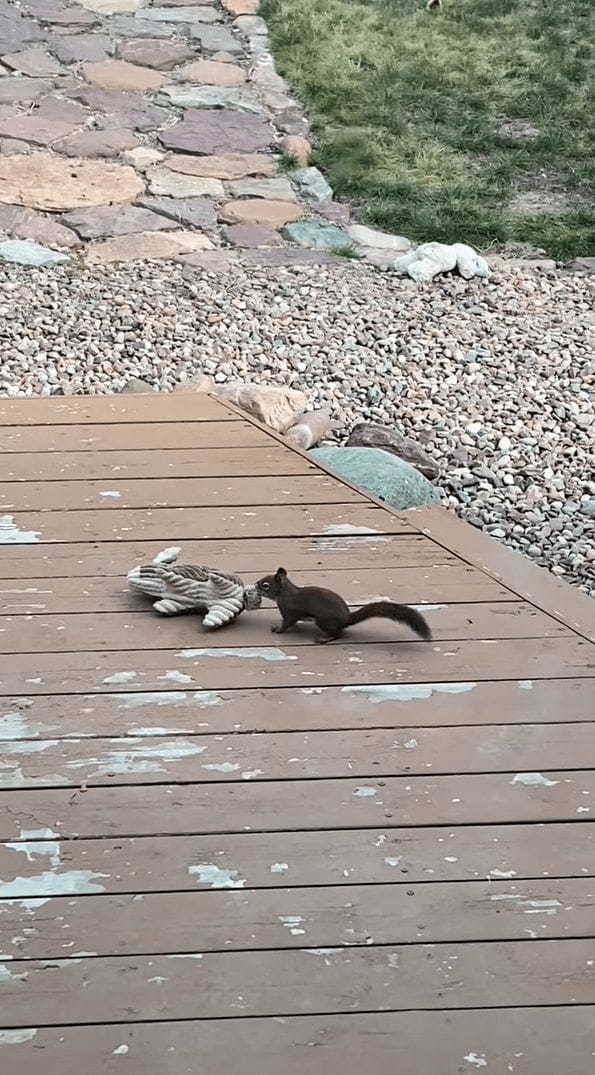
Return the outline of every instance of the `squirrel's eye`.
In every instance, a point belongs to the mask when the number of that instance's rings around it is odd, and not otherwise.
[[[262,583],[261,588],[264,590],[269,590],[270,588],[270,584],[266,582],[264,583]]]

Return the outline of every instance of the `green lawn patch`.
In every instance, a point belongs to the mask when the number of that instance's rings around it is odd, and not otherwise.
[[[356,204],[363,220],[418,241],[463,241],[482,248],[514,241],[540,247],[559,259],[595,252],[592,42],[595,38],[595,3],[589,0],[446,0],[442,10],[427,12],[424,0],[264,0],[263,13],[268,22],[277,65],[307,109],[317,136],[315,159],[336,191]]]

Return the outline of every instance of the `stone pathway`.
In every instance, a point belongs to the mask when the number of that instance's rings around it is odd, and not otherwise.
[[[83,0],[80,5],[51,0],[22,0],[20,4],[0,1],[0,260],[43,266],[82,257],[88,265],[145,258],[172,258],[219,271],[233,262],[272,265],[327,262],[354,249],[377,264],[387,264],[411,244],[397,236],[384,236],[350,223],[348,208],[333,201],[331,190],[321,173],[308,165],[310,150],[307,121],[273,66],[264,21],[256,13],[259,0],[204,0],[198,5],[188,0],[162,0],[144,7],[139,0]]]

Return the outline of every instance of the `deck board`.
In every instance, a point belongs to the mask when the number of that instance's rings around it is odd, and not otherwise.
[[[0,401],[0,448],[3,470],[0,576],[0,993],[0,1052],[12,1075],[110,1075],[127,1065],[134,1075],[195,1075],[198,1055],[201,1073],[341,1075],[456,1075],[483,1067],[500,1075],[585,1075],[595,1055],[594,648],[592,605],[440,509],[393,513],[222,403],[200,393],[139,396]],[[384,596],[420,606],[431,624],[435,641],[427,644],[386,621],[362,623],[334,646],[314,647],[310,628],[277,638],[269,633],[278,613],[267,607],[208,637],[195,616],[161,619],[126,590],[125,572],[173,543],[183,545],[183,558],[237,571],[250,581],[284,563],[297,582],[330,585],[355,605]]]

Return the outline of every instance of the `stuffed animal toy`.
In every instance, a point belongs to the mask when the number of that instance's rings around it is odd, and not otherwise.
[[[180,548],[168,548],[157,555],[151,564],[133,568],[127,575],[130,590],[136,594],[141,593],[156,599],[153,604],[154,610],[163,615],[173,615],[194,610],[207,610],[202,622],[205,629],[216,629],[230,623],[245,609],[255,609],[261,606],[261,597],[254,586],[246,586],[238,575],[224,573],[208,567],[177,563]]]

